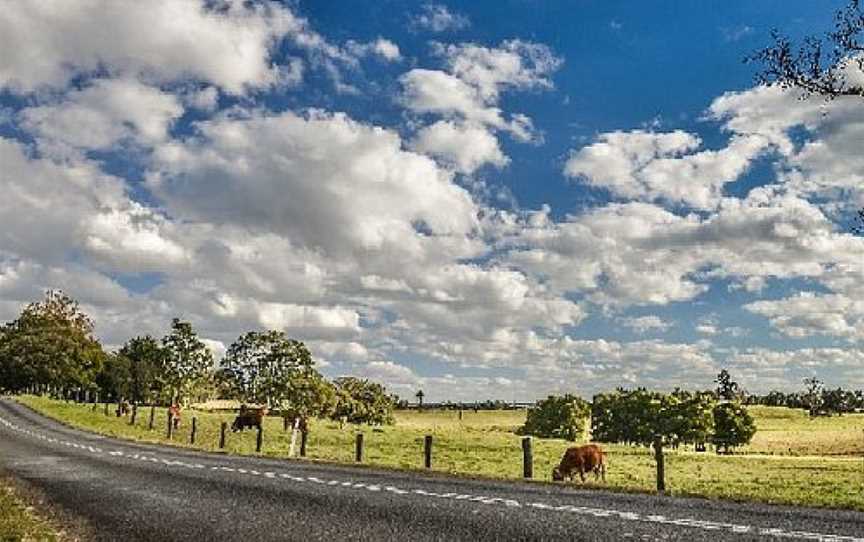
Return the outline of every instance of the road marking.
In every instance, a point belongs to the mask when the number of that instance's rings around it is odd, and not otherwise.
[[[749,525],[701,520],[693,518],[669,518],[663,515],[649,514],[644,515],[635,512],[570,505],[556,505],[540,502],[520,502],[513,499],[456,493],[439,493],[419,488],[409,489],[363,482],[355,482],[340,480],[325,480],[312,476],[298,476],[283,472],[278,473],[270,471],[263,473],[264,478],[289,480],[293,482],[310,482],[320,485],[333,486],[377,492],[383,491],[397,495],[413,495],[459,501],[466,501],[508,507],[524,507],[551,512],[569,513],[599,517],[616,517],[625,521],[673,525],[706,531],[722,531],[740,534],[757,534],[761,536],[797,540],[816,540],[824,542],[864,542],[864,538],[813,532],[787,530],[775,527],[757,527]],[[161,464],[167,467],[179,467],[193,469],[206,469],[206,465],[162,458],[157,454],[127,454],[121,450],[104,451],[100,448],[48,437],[16,424],[0,417],[0,426],[46,441],[86,451],[99,456],[119,457]],[[261,476],[262,472],[252,469],[236,468],[223,465],[213,465],[208,469],[248,476]]]

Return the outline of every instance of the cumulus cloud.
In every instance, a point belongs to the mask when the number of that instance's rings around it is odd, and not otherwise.
[[[498,99],[501,92],[506,89],[549,89],[553,87],[550,75],[559,69],[563,62],[549,47],[542,44],[515,39],[504,41],[498,48],[490,48],[471,43],[455,45],[437,45],[436,52],[445,59],[449,73],[477,89],[480,98],[487,103]]]
[[[722,198],[724,185],[737,180],[768,145],[769,140],[758,135],[733,137],[727,146],[717,151],[707,150],[692,152],[702,144],[697,136],[679,130],[666,133],[659,133],[637,130],[630,132],[612,132],[599,136],[596,142],[571,153],[563,171],[568,177],[577,178],[590,185],[608,189],[613,195],[624,198],[650,201],[663,200],[675,203],[682,203],[698,209],[711,209],[716,207]]]
[[[402,75],[399,80],[402,87],[400,102],[411,112],[441,116],[445,119],[420,129],[415,141],[415,149],[444,159],[463,173],[472,173],[486,163],[502,168],[509,160],[502,152],[494,132],[507,131],[516,141],[540,143],[543,135],[534,128],[532,119],[522,113],[515,113],[507,117],[498,105],[501,93],[507,90],[549,89],[553,86],[550,78],[563,62],[545,45],[517,40],[502,42],[500,47],[490,48],[470,43],[455,45],[434,44],[435,53],[444,59],[446,71],[416,68]]]
[[[644,203],[608,204],[557,224],[541,220],[517,227],[512,237],[504,236],[502,245],[511,247],[506,260],[521,269],[544,278],[549,285],[560,291],[579,291],[588,293],[590,299],[603,304],[664,304],[693,298],[706,290],[711,279],[719,277],[763,278],[822,277],[837,263],[852,262],[863,255],[864,241],[848,234],[835,232],[832,223],[817,206],[797,197],[756,191],[746,200],[726,199],[716,213],[702,218],[695,215],[679,216],[658,206]],[[711,270],[711,277],[699,276],[704,270]]]
[[[268,86],[275,81],[276,73],[268,58],[277,42],[289,34],[300,37],[308,33],[305,21],[297,17],[288,9],[274,2],[249,3],[231,0],[211,6],[200,0],[162,0],[144,3],[122,3],[109,0],[85,0],[73,3],[59,1],[14,3],[5,7],[0,23],[0,47],[6,52],[0,60],[0,84],[26,93],[43,87],[64,87],[69,80],[79,74],[90,74],[101,70],[131,76],[140,76],[164,82],[188,77],[216,85],[233,94],[242,94],[246,89]]]
[[[397,133],[355,122],[343,115],[314,112],[305,117],[288,112],[276,115],[253,112],[247,116],[223,117],[198,124],[198,136],[161,146],[156,150],[156,168],[149,184],[173,211],[199,220],[234,223],[285,236],[302,246],[320,248],[334,256],[349,255],[356,250],[380,250],[392,243],[407,250],[423,239],[416,229],[418,223],[435,235],[467,235],[476,224],[476,209],[468,193],[451,182],[451,175],[424,156],[403,150]]]
[[[176,96],[133,80],[123,79],[96,80],[83,90],[71,92],[58,102],[24,109],[21,113],[21,126],[47,142],[85,149],[106,149],[121,141],[130,141],[146,145],[153,145],[165,140],[172,124],[184,111]],[[215,97],[199,96],[198,100],[204,99],[215,100]]]
[[[485,164],[490,164],[499,168],[506,166],[509,162],[509,158],[504,155],[496,137],[480,126],[464,123],[457,123],[449,121],[439,121],[420,130],[412,143],[412,148],[418,152],[434,156],[461,173],[470,174]]]
[[[785,335],[798,338],[816,335],[822,335],[859,340],[864,338],[864,303],[840,294],[817,294],[810,292],[801,292],[792,297],[776,300],[764,300],[744,305],[745,309],[768,318],[771,325]]]

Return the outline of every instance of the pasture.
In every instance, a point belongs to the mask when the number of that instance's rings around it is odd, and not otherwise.
[[[759,429],[751,445],[730,456],[693,452],[691,448],[666,451],[666,485],[670,494],[864,510],[864,414],[810,420],[804,412],[781,408],[751,407]],[[311,420],[306,460],[348,463],[354,462],[354,437],[359,430],[365,434],[364,464],[387,468],[423,470],[423,436],[434,436],[432,470],[462,476],[507,479],[522,479],[521,438],[512,432],[524,421],[525,411],[465,411],[461,422],[456,411],[399,411],[395,426],[377,427],[345,425],[341,430],[338,423],[327,420]],[[166,410],[157,409],[155,430],[147,431],[149,408],[139,411],[135,427],[128,424],[129,419],[104,415],[101,406],[94,412],[90,406],[25,395],[18,400],[45,414],[75,426],[113,436],[166,444]],[[651,492],[655,487],[655,467],[652,452],[646,448],[608,444],[609,466],[606,486],[620,491]],[[555,439],[534,439],[534,480],[549,481],[551,472],[569,443]],[[198,427],[195,448],[217,451],[220,422],[232,422],[233,413],[197,411]],[[287,457],[291,433],[282,431],[282,419],[271,417],[265,420],[263,456]],[[229,429],[225,453],[255,455],[255,432],[233,433]],[[170,444],[187,447],[193,411],[185,411],[182,425]]]

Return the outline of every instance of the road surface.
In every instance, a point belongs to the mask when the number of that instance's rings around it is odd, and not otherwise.
[[[17,403],[0,399],[0,469],[36,487],[56,504],[90,524],[98,540],[181,540],[265,542],[271,540],[442,540],[688,540],[810,540],[864,542],[864,513],[848,512],[592,491],[558,485],[467,480],[421,474],[206,453],[121,441],[76,430],[42,417]]]

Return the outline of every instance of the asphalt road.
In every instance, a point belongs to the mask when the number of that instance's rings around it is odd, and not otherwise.
[[[7,400],[0,400],[0,468],[33,486],[62,509],[87,521],[98,540],[182,540],[262,542],[272,540],[443,540],[705,540],[789,540],[864,541],[864,514],[860,513],[590,491],[559,485],[480,481],[282,460],[236,457],[120,441],[68,428]]]

